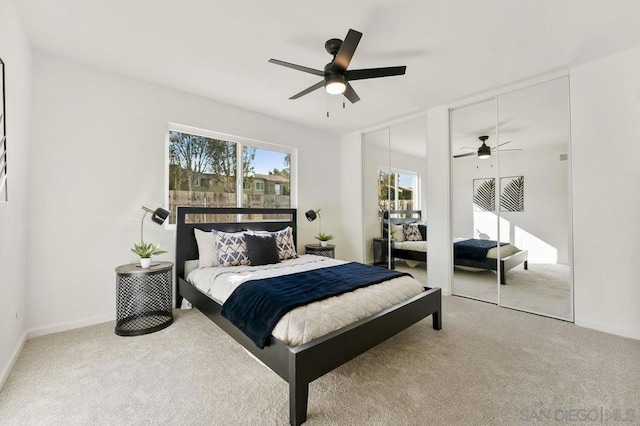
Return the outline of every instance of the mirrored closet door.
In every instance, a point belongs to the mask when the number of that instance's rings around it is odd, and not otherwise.
[[[474,260],[472,247],[466,250],[472,254],[458,253],[454,251],[463,251],[465,242],[482,244],[484,240],[494,241],[498,239],[498,221],[496,197],[497,155],[494,148],[494,157],[479,159],[478,150],[497,146],[496,117],[497,100],[494,98],[451,111],[451,121],[452,185],[452,232],[455,262],[453,281],[454,294],[498,304],[498,289],[496,285],[496,276],[494,272],[477,264],[485,261],[486,257]],[[489,256],[494,256],[496,250],[492,250]]]
[[[427,284],[427,245],[428,231],[426,213],[426,117],[424,115],[363,135],[363,209],[365,262],[408,272],[422,283]]]
[[[454,246],[454,294],[492,302],[507,307],[567,320],[573,320],[572,299],[570,181],[570,132],[568,78],[564,77],[495,96],[489,100],[451,111],[452,194],[453,204],[452,215]],[[471,132],[478,138],[488,136],[486,141],[477,140],[476,145],[467,145],[464,139],[472,137]],[[493,124],[493,136],[483,121],[477,122],[484,113]],[[495,291],[485,292],[484,287],[493,287]],[[460,244],[454,242],[463,238],[467,241]],[[493,117],[487,112],[493,108]],[[486,142],[487,151],[481,143]]]

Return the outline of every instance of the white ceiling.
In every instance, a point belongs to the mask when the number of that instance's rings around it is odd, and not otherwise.
[[[172,0],[16,0],[34,48],[79,62],[186,91],[247,109],[336,133],[358,130],[534,76],[640,46],[640,2],[633,0],[588,1],[584,0],[421,0],[327,0],[315,3],[292,0],[266,1]],[[322,70],[331,57],[323,47],[328,38],[343,38],[350,27],[364,33],[349,69],[403,65],[408,67],[406,76],[352,82],[362,101],[342,109],[342,96],[328,96],[320,89],[297,100],[288,100],[290,96],[317,82],[316,76],[267,63],[270,57]]]

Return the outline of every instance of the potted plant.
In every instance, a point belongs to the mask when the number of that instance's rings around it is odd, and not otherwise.
[[[320,245],[323,247],[325,247],[327,246],[327,242],[333,239],[334,238],[332,234],[319,233],[319,234],[314,237],[316,239],[320,241]]]
[[[149,268],[151,264],[151,256],[159,254],[168,253],[161,249],[161,244],[147,243],[142,241],[139,243],[134,243],[134,247],[130,249],[140,257],[140,266],[143,268]]]

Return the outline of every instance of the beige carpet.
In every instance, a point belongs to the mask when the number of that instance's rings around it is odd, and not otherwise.
[[[506,306],[569,320],[571,319],[570,270],[569,265],[529,263],[529,269],[525,270],[521,265],[507,272],[507,284],[500,286],[500,304]],[[497,276],[493,271],[472,272],[454,269],[454,294],[466,296],[497,303],[498,293]]]
[[[589,330],[568,323],[456,297],[445,297],[443,330],[432,330],[430,317],[311,384],[308,425],[507,425],[541,423],[531,420],[547,414],[556,419],[572,410],[591,410],[591,417],[616,410],[625,415],[634,409],[636,425],[640,420],[640,342]],[[243,349],[198,311],[176,311],[176,322],[165,330],[139,337],[119,337],[113,333],[114,322],[42,337],[28,341],[0,396],[0,425],[130,425],[153,424],[186,425],[286,425],[288,421],[288,387],[284,381],[248,356]]]

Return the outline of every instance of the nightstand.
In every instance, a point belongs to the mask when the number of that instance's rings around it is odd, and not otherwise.
[[[151,333],[167,327],[173,322],[172,305],[172,294],[173,262],[154,262],[150,268],[142,268],[137,264],[130,264],[122,265],[116,268],[117,304],[117,317],[115,333],[122,336],[136,336]]]
[[[373,238],[373,246],[374,260],[373,264],[376,266],[389,267],[389,255],[388,238]],[[391,269],[395,269],[395,258],[391,255]],[[394,240],[391,240],[392,245]]]
[[[305,246],[305,253],[308,254],[322,256],[331,258],[335,258],[335,245],[328,244],[324,247],[320,245],[316,244],[309,244]]]

